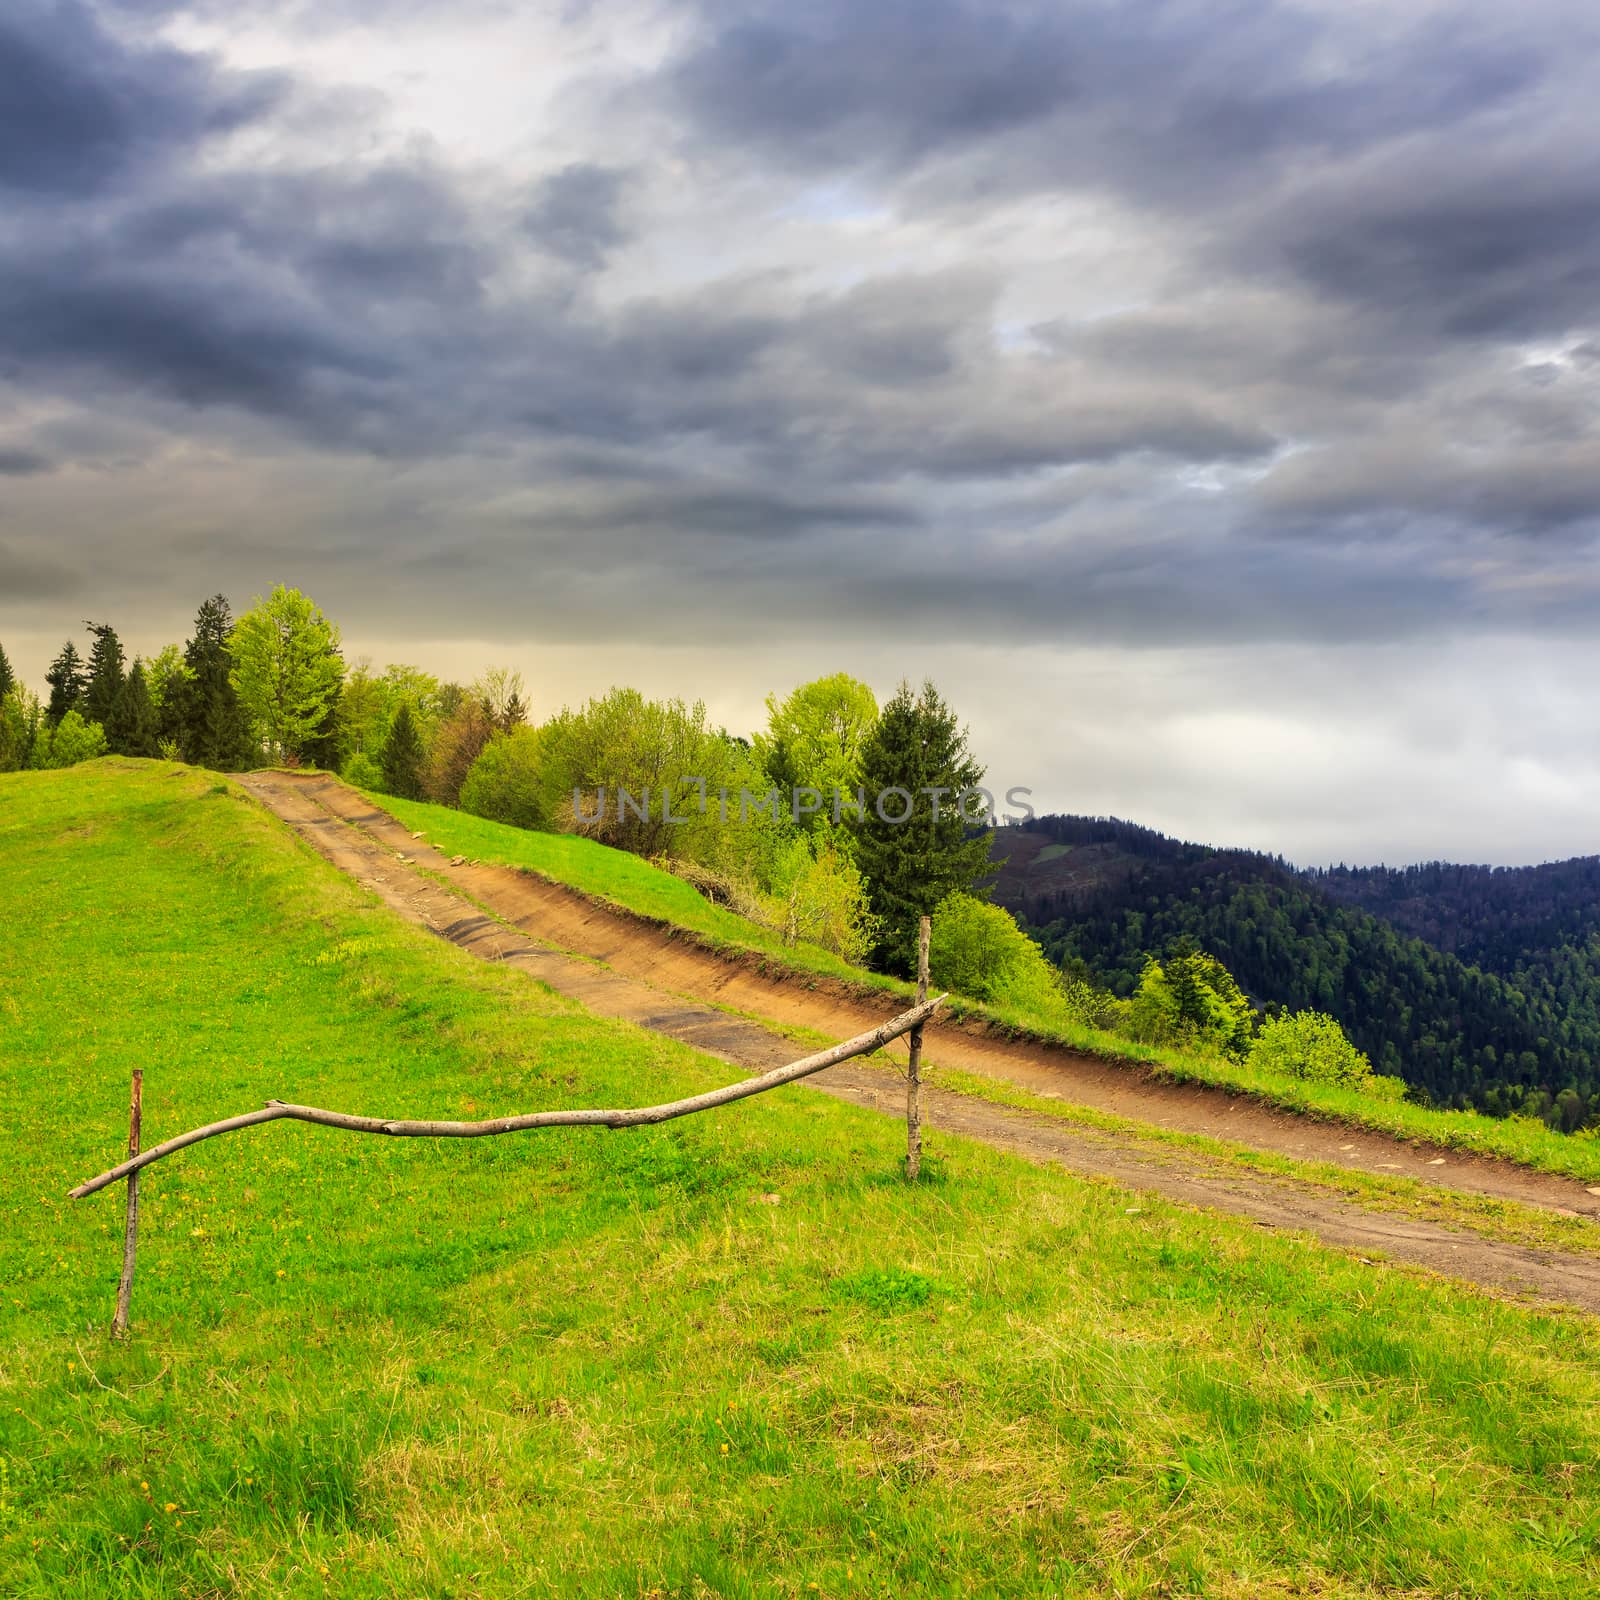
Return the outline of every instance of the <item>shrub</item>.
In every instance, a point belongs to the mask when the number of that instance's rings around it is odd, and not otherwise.
[[[1285,1014],[1262,1025],[1249,1054],[1252,1065],[1312,1082],[1331,1083],[1373,1092],[1385,1098],[1394,1098],[1389,1087],[1400,1080],[1374,1078],[1368,1057],[1349,1041],[1337,1021],[1330,1016],[1313,1010]]]
[[[65,768],[106,754],[106,739],[101,723],[86,720],[76,709],[70,709],[52,731],[41,725],[31,753],[30,764],[37,769]]]
[[[1230,1055],[1243,1056],[1249,1048],[1254,1024],[1254,1010],[1226,968],[1214,957],[1193,947],[1178,947],[1163,962],[1149,957],[1128,1011],[1127,1027],[1133,1038],[1149,1043],[1172,1043],[1217,1050]]]
[[[382,792],[384,788],[382,768],[371,755],[364,752],[357,752],[347,759],[341,771],[341,776],[346,782],[359,789]]]
[[[762,920],[779,930],[788,945],[803,941],[816,944],[852,963],[863,963],[878,934],[877,920],[870,912],[864,880],[849,854],[824,830],[811,839],[798,835],[776,854],[772,867],[772,894],[761,902]]]
[[[474,815],[528,829],[548,828],[549,820],[541,798],[538,756],[540,743],[538,731],[526,726],[517,726],[509,733],[496,734],[477,756],[460,789],[459,807]]]

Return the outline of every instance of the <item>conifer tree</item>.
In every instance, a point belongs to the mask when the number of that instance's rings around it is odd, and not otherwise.
[[[402,701],[396,712],[381,754],[384,792],[406,799],[420,799],[422,794],[422,771],[425,755],[423,744],[408,702]]]
[[[44,678],[51,691],[46,711],[46,719],[52,728],[58,725],[68,712],[78,707],[82,699],[86,680],[83,663],[74,643],[68,639],[46,673]]]
[[[112,753],[140,757],[154,757],[157,753],[157,715],[150,696],[143,663],[137,658],[124,682],[105,727],[108,748]]]
[[[873,960],[881,970],[908,975],[914,968],[918,920],[953,892],[970,892],[974,883],[990,870],[988,832],[977,832],[961,812],[960,795],[982,783],[983,769],[969,754],[964,729],[929,681],[917,697],[903,682],[860,747],[860,777],[865,800],[861,816],[852,819],[858,865],[866,880],[871,911],[881,922]]]
[[[0,645],[0,701],[3,701],[15,685],[14,674],[3,647]]]
[[[111,625],[86,622],[85,626],[94,637],[81,709],[86,719],[108,728],[116,703],[125,682],[124,652],[119,638]]]
[[[237,771],[253,764],[258,755],[231,679],[233,662],[227,641],[233,624],[228,600],[219,593],[202,604],[196,618],[194,634],[184,648],[186,676],[169,687],[175,698],[174,722],[182,756],[188,762],[222,771]]]

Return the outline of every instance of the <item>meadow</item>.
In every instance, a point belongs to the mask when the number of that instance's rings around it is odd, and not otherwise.
[[[494,1141],[387,1141],[280,1123],[204,1145],[148,1170],[132,1339],[106,1339],[120,1253],[120,1192],[71,1203],[65,1191],[119,1157],[131,1067],[145,1068],[146,1142],[277,1095],[354,1111],[472,1116],[558,1105],[646,1102],[724,1082],[729,1068],[661,1038],[590,1016],[516,972],[486,966],[393,918],[220,778],[169,763],[119,761],[0,778],[0,1283],[0,1594],[22,1597],[314,1596],[1393,1595],[1538,1596],[1592,1592],[1600,1553],[1600,1340],[1590,1319],[1516,1305],[1022,1162],[932,1131],[928,1180],[904,1183],[898,1125],[796,1086],[710,1116],[629,1133],[555,1132]]]

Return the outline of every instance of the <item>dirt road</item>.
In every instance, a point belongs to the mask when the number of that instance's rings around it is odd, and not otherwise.
[[[409,920],[428,927],[474,954],[521,968],[600,1014],[625,1018],[751,1070],[762,1070],[802,1054],[784,1034],[715,1008],[727,1007],[841,1039],[866,1030],[897,1008],[897,1003],[707,948],[690,938],[514,868],[451,862],[353,791],[326,777],[263,772],[241,778],[244,787],[324,855]],[[930,1087],[924,1100],[929,1123],[1024,1155],[1277,1227],[1305,1229],[1331,1244],[1385,1255],[1505,1291],[1534,1293],[1600,1313],[1600,1258],[1528,1249],[1390,1210],[1368,1210],[1313,1184],[1255,1174],[1186,1150],[1094,1131]],[[1574,1182],[1503,1163],[1294,1116],[1218,1090],[1162,1083],[1136,1068],[946,1025],[928,1030],[929,1062],[1020,1084],[1031,1091],[1165,1128],[1210,1135],[1260,1150],[1393,1175],[1573,1215],[1600,1217],[1600,1201]],[[810,1081],[826,1093],[893,1114],[903,1114],[903,1090],[883,1069],[850,1063]]]

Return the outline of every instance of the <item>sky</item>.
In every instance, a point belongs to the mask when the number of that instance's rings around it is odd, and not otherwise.
[[[241,609],[280,581],[307,591],[342,627],[347,653],[469,678],[491,662],[521,669],[538,716],[620,683],[695,700],[735,731],[760,726],[766,694],[845,669],[880,692],[930,676],[962,716],[995,785],[1032,788],[1036,809],[1122,815],[1188,838],[1280,851],[1296,861],[1534,861],[1600,851],[1600,116],[1600,14],[1590,0],[1209,1],[703,0],[699,3],[267,0],[254,4],[9,0],[0,15],[0,644],[30,683],[84,619],[113,621],[133,651],[184,638],[200,600],[220,589]]]

